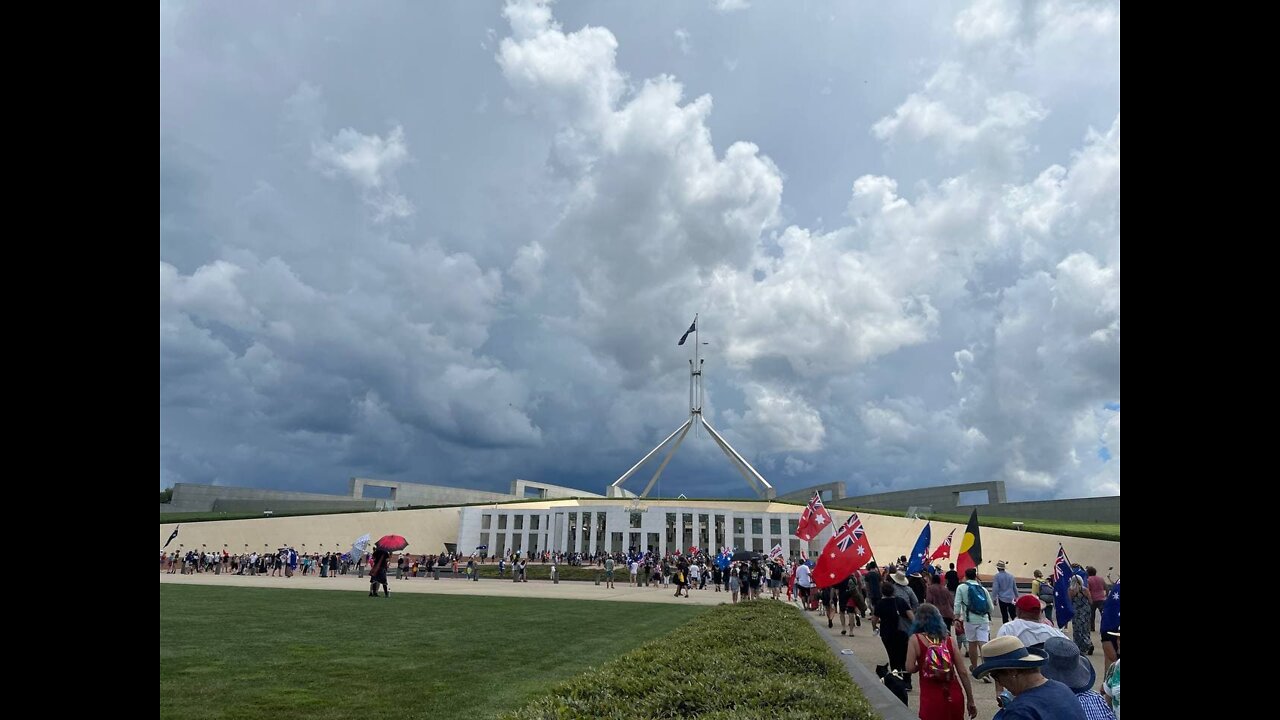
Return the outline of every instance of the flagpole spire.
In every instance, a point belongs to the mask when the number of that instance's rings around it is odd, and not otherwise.
[[[703,366],[705,362],[700,353],[700,314],[696,313],[694,320],[676,345],[684,345],[689,334],[694,334],[694,357],[689,360],[690,372],[688,419],[606,489],[609,497],[635,496],[622,488],[622,484],[631,477],[649,460],[670,444],[663,460],[639,497],[647,497],[690,429],[694,429],[697,435],[704,426],[711,438],[760,498],[771,499],[776,496],[776,490],[754,467],[719,434],[703,415]]]

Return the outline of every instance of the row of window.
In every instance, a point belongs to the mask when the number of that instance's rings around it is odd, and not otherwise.
[[[523,531],[526,516],[529,520],[529,530],[540,530],[541,515],[509,514],[504,513],[496,515],[498,523],[497,530],[508,530],[509,517],[512,524],[511,529]],[[764,535],[764,518],[751,518],[734,517],[734,535],[746,535],[746,521],[750,519],[751,535]],[[723,534],[724,515],[696,514],[698,518],[698,527],[705,532],[713,516],[718,536]],[[606,527],[606,515],[603,511],[594,513],[582,513],[584,522],[588,516],[595,514],[598,531],[603,531]],[[769,534],[776,536],[782,533],[781,518],[769,518]],[[642,512],[630,512],[630,529],[640,529],[642,525]],[[694,525],[694,513],[683,513],[682,526],[687,530]],[[494,515],[485,513],[482,517],[482,530],[491,530]],[[669,530],[675,527],[677,513],[666,513],[666,524]],[[578,525],[578,513],[572,512],[567,514],[570,526],[576,529]],[[788,534],[794,534],[798,524],[798,519],[788,519]]]
[[[614,532],[607,535],[609,544],[605,545],[606,535],[598,535],[596,547],[589,547],[589,537],[583,537],[580,546],[571,538],[566,550],[590,553],[595,551],[624,552],[635,549],[659,552],[661,547],[658,533],[649,533],[643,538],[644,533],[636,532],[625,533]],[[793,537],[785,540],[776,538],[752,538],[750,550],[760,553],[767,553],[776,545],[781,545],[788,556],[796,557],[802,549],[801,541]],[[537,552],[544,548],[540,547],[541,534],[531,532],[526,535],[522,533],[512,535],[510,549],[515,551]],[[499,533],[481,532],[480,545],[484,546],[490,555],[503,555],[507,549],[507,533]],[[670,541],[666,546],[669,550],[677,547]]]

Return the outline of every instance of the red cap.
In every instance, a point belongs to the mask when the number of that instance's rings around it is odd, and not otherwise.
[[[1018,611],[1025,612],[1034,612],[1042,610],[1043,604],[1038,597],[1031,595],[1022,595],[1017,600],[1015,604]]]

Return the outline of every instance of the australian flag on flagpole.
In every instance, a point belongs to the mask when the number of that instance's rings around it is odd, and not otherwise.
[[[1120,631],[1120,584],[1118,580],[1112,587],[1108,594],[1103,606],[1101,621],[1099,628],[1103,640],[1109,640],[1108,633]]]
[[[912,551],[906,572],[908,575],[920,572],[923,568],[926,557],[928,553],[928,548],[931,542],[931,525],[928,521],[920,534]]]
[[[686,332],[683,334],[678,343],[678,347],[684,345],[686,341],[688,336],[696,331],[696,324],[697,320],[695,316],[695,319]]]
[[[1064,627],[1074,618],[1074,608],[1069,593],[1069,585],[1073,572],[1069,561],[1061,544],[1056,560],[1052,576],[1054,591],[1055,618],[1060,629]]]
[[[175,539],[177,537],[180,526],[179,524],[174,530],[163,547],[162,549],[167,548],[174,538]]]

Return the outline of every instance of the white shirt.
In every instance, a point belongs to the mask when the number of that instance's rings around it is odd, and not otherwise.
[[[801,587],[812,587],[811,572],[810,568],[806,565],[802,564],[797,568],[796,575],[796,584]]]
[[[1057,637],[1066,638],[1065,634],[1053,627],[1042,623],[1019,618],[1003,624],[997,633],[997,637],[1002,636],[1016,636],[1022,641],[1023,645],[1028,647],[1046,642],[1050,638]]]

